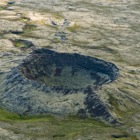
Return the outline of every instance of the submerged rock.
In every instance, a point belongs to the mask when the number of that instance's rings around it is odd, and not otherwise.
[[[0,86],[4,88],[1,89],[1,107],[5,108],[13,112],[23,115],[36,115],[40,114],[63,115],[67,115],[71,114],[74,115],[78,115],[86,117],[99,118],[102,120],[112,123],[116,123],[116,120],[111,114],[105,105],[100,99],[96,93],[97,89],[104,84],[109,83],[113,81],[117,78],[119,74],[119,70],[114,64],[95,58],[78,54],[59,53],[51,50],[45,49],[39,49],[34,51],[33,51],[31,55],[24,60],[22,64],[17,67],[12,69],[3,79]]]

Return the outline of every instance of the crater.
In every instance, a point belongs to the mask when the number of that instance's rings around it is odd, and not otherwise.
[[[17,113],[21,115],[39,115],[43,114],[52,115],[77,115],[82,118],[86,118],[87,117],[92,118],[96,118],[113,124],[117,122],[117,118],[113,116],[109,109],[107,108],[106,104],[100,97],[96,92],[103,84],[107,84],[113,81],[118,77],[119,73],[119,69],[112,63],[96,58],[75,53],[62,53],[54,51],[47,49],[37,49],[32,52],[20,65],[14,68],[6,74],[0,83],[1,94],[0,97],[2,99],[0,103],[0,107],[12,112]]]
[[[61,53],[46,49],[38,49],[33,52],[30,57],[27,58],[19,67],[19,68],[21,72],[26,78],[40,82],[51,88],[55,89],[64,90],[64,89],[71,90],[73,89],[78,90],[87,88],[89,86],[97,87],[107,83],[109,83],[116,79],[118,76],[118,68],[112,63],[92,57],[88,56],[81,55],[76,53],[72,54],[68,53]]]

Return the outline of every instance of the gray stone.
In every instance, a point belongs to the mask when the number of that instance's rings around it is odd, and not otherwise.
[[[114,81],[119,75],[119,71],[117,67],[113,64],[96,58],[85,56],[78,54],[59,53],[57,52],[45,49],[39,49],[34,51],[31,55],[24,60],[22,64],[17,67],[12,69],[6,76],[2,81],[1,85],[3,88],[1,96],[1,107],[13,112],[23,115],[36,115],[43,114],[60,115],[64,115],[72,114],[79,115],[83,117],[99,118],[101,120],[112,123],[117,123],[116,118],[113,117],[105,105],[100,99],[100,97],[96,94],[96,90],[101,86],[107,83]],[[81,113],[81,107],[85,113],[84,117]]]

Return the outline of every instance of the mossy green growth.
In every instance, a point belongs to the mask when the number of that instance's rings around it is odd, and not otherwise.
[[[59,13],[51,13],[54,18],[59,19],[63,19],[63,16]]]
[[[24,16],[20,18],[21,23],[22,22],[26,22],[30,20],[30,18],[26,17],[24,17]]]
[[[103,128],[105,130],[109,129],[109,126],[107,126],[104,124],[97,121],[87,119],[83,120],[76,117],[69,117],[69,118],[61,120],[54,121],[52,125],[56,128],[55,129],[51,135],[56,138],[63,139],[68,139],[72,138],[73,139],[79,135],[81,136],[89,134],[93,132],[93,133],[98,129]]]
[[[32,46],[34,45],[29,41],[27,40],[15,39],[16,40],[12,40],[13,43],[15,47],[20,48],[26,48],[27,49],[31,47]]]
[[[16,40],[15,41],[14,43],[15,47],[19,48],[23,47],[24,44],[20,41]]]
[[[109,97],[109,102],[112,106],[115,113],[120,117],[124,115],[126,113],[122,111],[119,109],[119,106],[117,102],[117,99],[111,95]]]
[[[26,24],[24,28],[24,33],[28,33],[36,29],[37,26],[35,25],[30,24]]]
[[[13,42],[13,43],[15,47],[20,48],[24,46],[23,40],[22,42],[20,39],[16,39],[11,41]]]
[[[3,7],[0,6],[0,10],[3,10]]]
[[[19,121],[22,122],[27,122],[42,121],[48,121],[53,119],[53,117],[51,116],[38,116],[40,115],[36,116],[26,116],[20,115],[6,111],[7,110],[0,109],[0,121],[6,121],[10,122],[8,121],[12,122],[16,122],[14,121],[19,122]]]
[[[18,120],[20,117],[17,115],[13,113],[11,113],[2,109],[0,109],[0,121],[4,121],[13,120]]]
[[[53,124],[60,125],[68,125],[67,123],[72,122],[69,125],[76,124],[74,123],[79,123],[79,125],[81,125],[85,123],[89,124],[87,125],[89,126],[93,126],[91,125],[95,126],[100,127],[100,126],[108,128],[109,127],[111,126],[106,125],[103,123],[96,120],[90,119],[80,119],[79,117],[75,116],[69,116],[65,118],[66,117],[60,117],[56,118],[52,116],[48,115],[39,115],[29,116],[25,116],[9,112],[1,108],[0,109],[0,121],[16,121],[20,122],[18,121],[25,122],[34,122],[34,121],[38,122],[42,121],[43,122],[49,121]]]
[[[2,109],[0,109],[0,121],[3,121],[12,124],[9,129],[10,130],[17,134],[23,134],[27,137],[36,137],[36,139],[43,138],[51,139],[64,140],[78,139],[80,137],[87,139],[90,135],[92,138],[97,137],[97,139],[99,139],[101,135],[100,135],[102,132],[102,136],[105,137],[105,140],[117,140],[111,136],[115,133],[122,135],[123,135],[124,132],[125,131],[116,127],[112,127],[96,120],[90,119],[81,119],[75,116],[63,117],[64,118],[61,117],[55,118],[51,116],[27,116],[23,116],[8,112],[9,111],[5,111]],[[138,140],[133,136],[128,135],[127,139],[125,138],[120,138],[120,140]],[[39,126],[39,130],[35,131],[31,131],[34,129],[37,129]],[[18,127],[14,127],[16,126],[17,123],[18,125]]]
[[[79,25],[75,23],[74,25],[66,28],[67,30],[71,32],[76,32],[79,28],[80,30],[80,26]]]
[[[0,10],[4,10],[6,8],[4,6],[0,6]]]
[[[34,37],[33,30],[34,32],[37,27],[36,25],[30,24],[26,24],[23,30],[22,36],[29,37]],[[23,20],[24,20],[24,19],[23,18]],[[25,20],[26,20],[26,19],[25,18]]]
[[[61,42],[60,39],[56,38],[55,37],[52,41],[52,43],[60,43]]]

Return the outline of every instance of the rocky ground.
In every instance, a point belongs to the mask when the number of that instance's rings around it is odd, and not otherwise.
[[[89,0],[85,1],[81,0],[39,0],[41,1],[33,0],[15,0],[11,1],[5,0],[0,0],[0,78],[0,82],[4,78],[5,74],[11,71],[11,68],[16,67],[29,55],[29,53],[38,48],[45,48],[54,50],[59,52],[72,53],[77,53],[105,60],[113,63],[120,69],[120,75],[117,80],[107,85],[104,85],[97,93],[98,97],[104,102],[112,114],[117,117],[122,124],[119,126],[107,126],[99,122],[88,120],[80,120],[73,118],[66,119],[56,118],[18,118],[18,116],[11,114],[2,110],[0,112],[0,139],[9,140],[21,139],[25,140],[38,139],[36,140],[57,139],[90,140],[116,140],[114,139],[123,140],[140,140],[140,59],[140,28],[140,2],[137,0],[129,1],[131,0]],[[1,103],[2,98],[0,98]]]

